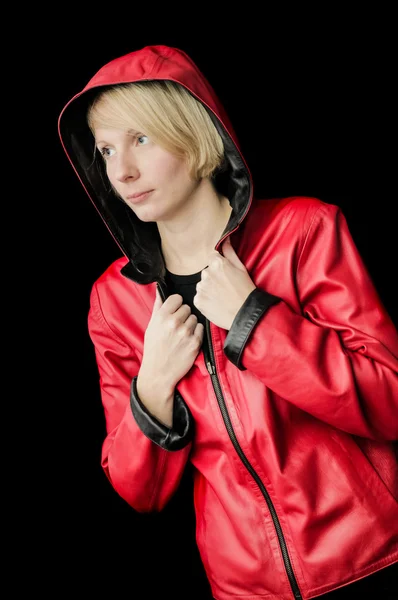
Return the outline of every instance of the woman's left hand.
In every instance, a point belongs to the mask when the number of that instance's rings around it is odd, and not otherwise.
[[[196,287],[196,294],[193,300],[195,307],[210,321],[221,328],[229,330],[236,315],[249,295],[256,287],[243,264],[235,252],[228,236],[222,245],[223,256],[215,249],[210,256],[208,266],[202,271],[201,280]]]

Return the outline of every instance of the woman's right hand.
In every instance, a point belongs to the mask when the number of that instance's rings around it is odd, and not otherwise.
[[[144,351],[140,373],[141,378],[153,378],[173,390],[177,383],[189,370],[193,364],[200,350],[203,341],[204,331],[204,326],[191,311],[190,307],[183,303],[183,297],[178,294],[171,295],[163,302],[156,288],[156,296],[151,318],[147,327],[144,338]]]

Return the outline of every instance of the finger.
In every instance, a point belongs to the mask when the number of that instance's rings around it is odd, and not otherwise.
[[[202,323],[198,322],[196,326],[194,332],[194,334],[198,339],[201,344],[204,338],[204,326]]]
[[[164,306],[167,313],[171,314],[175,312],[182,306],[183,302],[183,298],[181,294],[171,294],[171,295],[167,297],[163,305]]]
[[[155,308],[159,308],[163,303],[163,301],[159,293],[159,291],[157,287],[156,289],[155,300],[155,304],[152,306]]]
[[[155,300],[153,307],[153,312],[155,312],[162,306],[163,302],[163,301],[158,290],[156,287]]]
[[[197,316],[191,313],[188,317],[185,322],[186,325],[189,329],[192,335],[194,333],[198,322]]]
[[[227,243],[224,240],[223,247],[224,257],[234,266],[242,270],[246,270],[245,266],[235,251],[234,247],[233,247],[231,242]]]

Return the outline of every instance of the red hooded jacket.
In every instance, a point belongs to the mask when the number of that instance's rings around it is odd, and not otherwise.
[[[188,460],[194,465],[194,497],[197,527],[197,543],[213,593],[217,600],[310,599],[370,574],[398,560],[398,478],[394,443],[398,438],[398,336],[354,244],[341,209],[315,198],[254,199],[251,176],[231,124],[211,86],[189,57],[180,50],[160,45],[141,49],[106,64],[64,108],[59,119],[59,133],[65,152],[87,193],[123,253],[93,284],[88,321],[89,331],[95,350],[107,430],[102,452],[102,466],[116,492],[138,512],[161,511],[177,489]],[[136,381],[143,355],[144,335],[152,313],[157,286],[164,301],[168,294],[156,223],[141,223],[133,212],[109,191],[100,164],[93,162],[94,141],[85,121],[87,105],[100,86],[152,79],[170,79],[186,87],[207,109],[224,142],[227,167],[223,182],[233,210],[228,224],[215,249],[230,235],[233,247],[257,287],[239,311],[229,332],[206,321],[207,340],[188,373],[179,381],[175,392],[173,429],[169,429],[148,413],[137,394]]]

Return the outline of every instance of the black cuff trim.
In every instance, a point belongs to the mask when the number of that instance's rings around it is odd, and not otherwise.
[[[150,413],[139,398],[137,390],[137,376],[132,379],[131,387],[130,402],[133,415],[138,425],[144,434],[148,438],[162,448],[169,451],[175,451],[184,448],[192,439],[193,435],[194,421],[188,407],[179,393],[176,388],[174,396],[173,413],[173,427],[170,428],[163,424]]]
[[[246,344],[255,326],[263,314],[273,305],[279,302],[281,299],[259,288],[255,288],[249,295],[235,317],[224,344],[224,352],[229,360],[239,369],[243,371],[247,369],[241,363],[242,355]]]

